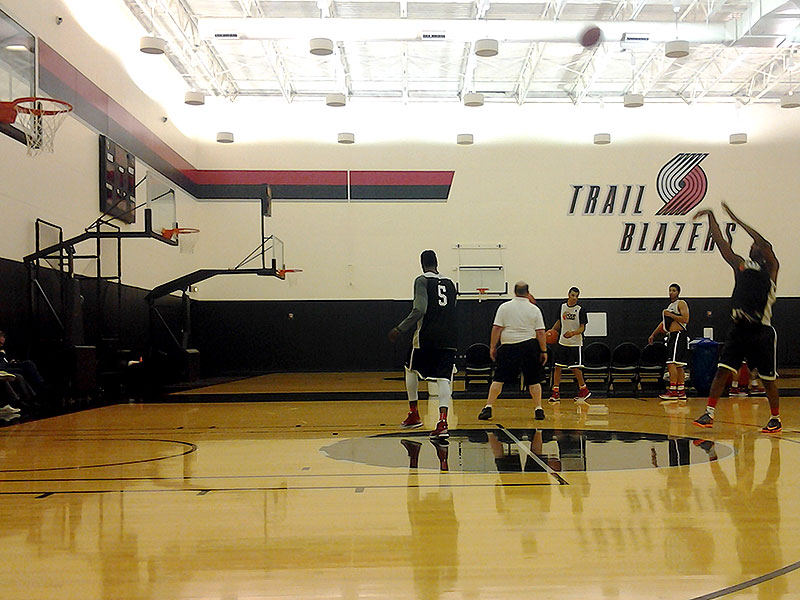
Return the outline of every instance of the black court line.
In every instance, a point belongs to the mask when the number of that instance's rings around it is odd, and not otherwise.
[[[65,494],[111,494],[118,493],[131,494],[154,493],[175,493],[190,492],[199,495],[206,495],[213,492],[241,492],[282,491],[286,492],[301,491],[371,490],[420,488],[421,489],[458,488],[533,487],[552,486],[548,483],[524,482],[517,483],[493,482],[484,484],[441,483],[422,484],[372,485],[360,486],[351,485],[337,486],[304,486],[290,487],[286,486],[211,488],[183,488],[165,489],[161,488],[145,489],[73,490],[0,492],[0,496],[33,496],[41,498]]]
[[[289,474],[285,473],[246,475],[203,475],[162,477],[158,476],[102,477],[48,478],[0,479],[0,484],[13,483],[71,482],[116,481],[189,481],[194,480],[198,481],[213,480],[241,479],[280,478],[295,478],[304,479],[315,478],[368,477],[372,478],[381,477],[388,477],[395,478],[408,476],[407,472],[391,473],[295,473]],[[459,476],[478,476],[495,475],[491,472],[480,472],[458,471]],[[439,476],[442,471],[432,469],[417,472],[417,476]]]
[[[689,600],[711,600],[725,596],[760,584],[791,572],[800,568],[800,560],[776,570],[754,578],[704,595],[692,598]]]
[[[150,442],[171,443],[185,446],[188,448],[183,452],[177,453],[159,457],[109,463],[56,467],[31,468],[23,469],[0,469],[0,473],[42,472],[47,471],[56,471],[71,470],[117,466],[154,462],[184,456],[191,453],[196,452],[197,448],[195,444],[187,442],[175,440],[144,439],[128,438],[118,439],[110,438],[103,438],[98,441],[135,441]],[[83,439],[77,438],[78,439],[60,440],[61,441],[84,441]]]
[[[553,470],[529,449],[523,445],[521,441],[517,438],[507,429],[497,422],[496,426],[504,432],[507,436],[513,440],[516,445],[543,468],[548,474],[552,476],[558,481],[560,485],[569,485],[566,480]]]

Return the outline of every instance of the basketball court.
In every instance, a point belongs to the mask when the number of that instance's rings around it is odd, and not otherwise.
[[[797,108],[800,20],[797,2],[557,1],[348,2],[164,0],[0,0],[0,194],[5,235],[0,236],[0,328],[8,332],[8,356],[37,361],[47,381],[25,398],[21,375],[0,370],[0,560],[5,568],[0,599],[230,600],[303,599],[771,600],[800,598],[800,319],[800,271],[791,224],[800,219],[792,194],[800,187]],[[773,436],[761,432],[771,413],[763,395],[722,397],[710,429],[696,426],[729,320],[732,279],[709,222],[692,215],[727,200],[773,242],[782,264],[774,315],[783,430]],[[486,421],[477,419],[487,397],[493,366],[470,363],[470,349],[489,342],[497,307],[511,297],[518,280],[544,314],[551,347],[560,337],[551,327],[567,291],[580,284],[585,342],[608,353],[605,363],[583,365],[592,394],[587,403],[573,402],[574,375],[565,367],[561,402],[544,402],[545,419],[536,421],[525,381],[507,385]],[[409,408],[403,365],[410,339],[397,336],[423,249],[435,248],[437,273],[454,281],[458,344],[448,439],[431,439],[440,417],[437,384],[420,384],[421,428],[400,426]],[[686,290],[693,346],[686,402],[660,398],[667,357],[646,365],[642,348],[663,312],[670,281]],[[719,226],[743,255],[755,237],[731,212]],[[637,356],[618,365],[610,352],[627,345]]]
[[[19,572],[4,585],[5,597],[225,598],[272,597],[512,598],[533,591],[541,598],[794,598],[800,591],[800,525],[796,493],[800,460],[797,432],[788,427],[779,438],[759,434],[766,407],[749,399],[722,403],[713,432],[693,428],[683,411],[619,397],[604,415],[593,415],[564,401],[534,427],[527,401],[511,399],[499,404],[492,424],[475,420],[483,401],[456,401],[446,470],[426,431],[400,431],[396,425],[406,410],[404,401],[194,403],[109,406],[1,429],[3,558]],[[785,422],[800,418],[793,403],[787,403]],[[702,404],[692,400],[686,410],[697,413]],[[418,450],[417,467],[409,468],[410,455]]]

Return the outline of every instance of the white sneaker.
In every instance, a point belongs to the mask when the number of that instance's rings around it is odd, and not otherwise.
[[[0,408],[0,413],[17,413],[21,412],[21,409],[13,407],[13,406],[7,404],[4,407]]]

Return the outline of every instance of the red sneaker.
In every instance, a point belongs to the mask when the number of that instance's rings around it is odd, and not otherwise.
[[[405,420],[401,424],[402,427],[407,428],[416,428],[421,427],[423,423],[418,411],[419,410],[410,410]]]
[[[548,401],[553,404],[561,402],[560,401],[560,392],[557,388],[551,391],[551,396]]]
[[[430,433],[430,438],[440,440],[449,438],[448,424],[446,420],[440,420],[437,424],[435,430]]]
[[[677,396],[680,401],[685,401],[687,400],[687,396],[685,390],[686,389],[682,390],[678,390],[677,392]]]
[[[587,386],[579,389],[578,395],[573,400],[578,403],[585,403],[586,399],[588,399],[591,395],[591,393]]]
[[[670,390],[667,392],[659,395],[659,398],[664,401],[670,402],[679,401],[679,395],[677,390]]]

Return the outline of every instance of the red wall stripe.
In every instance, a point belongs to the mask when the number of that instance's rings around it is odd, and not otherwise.
[[[381,186],[398,185],[441,185],[448,186],[452,184],[454,171],[350,171],[351,175],[350,179],[351,185],[377,185]]]

